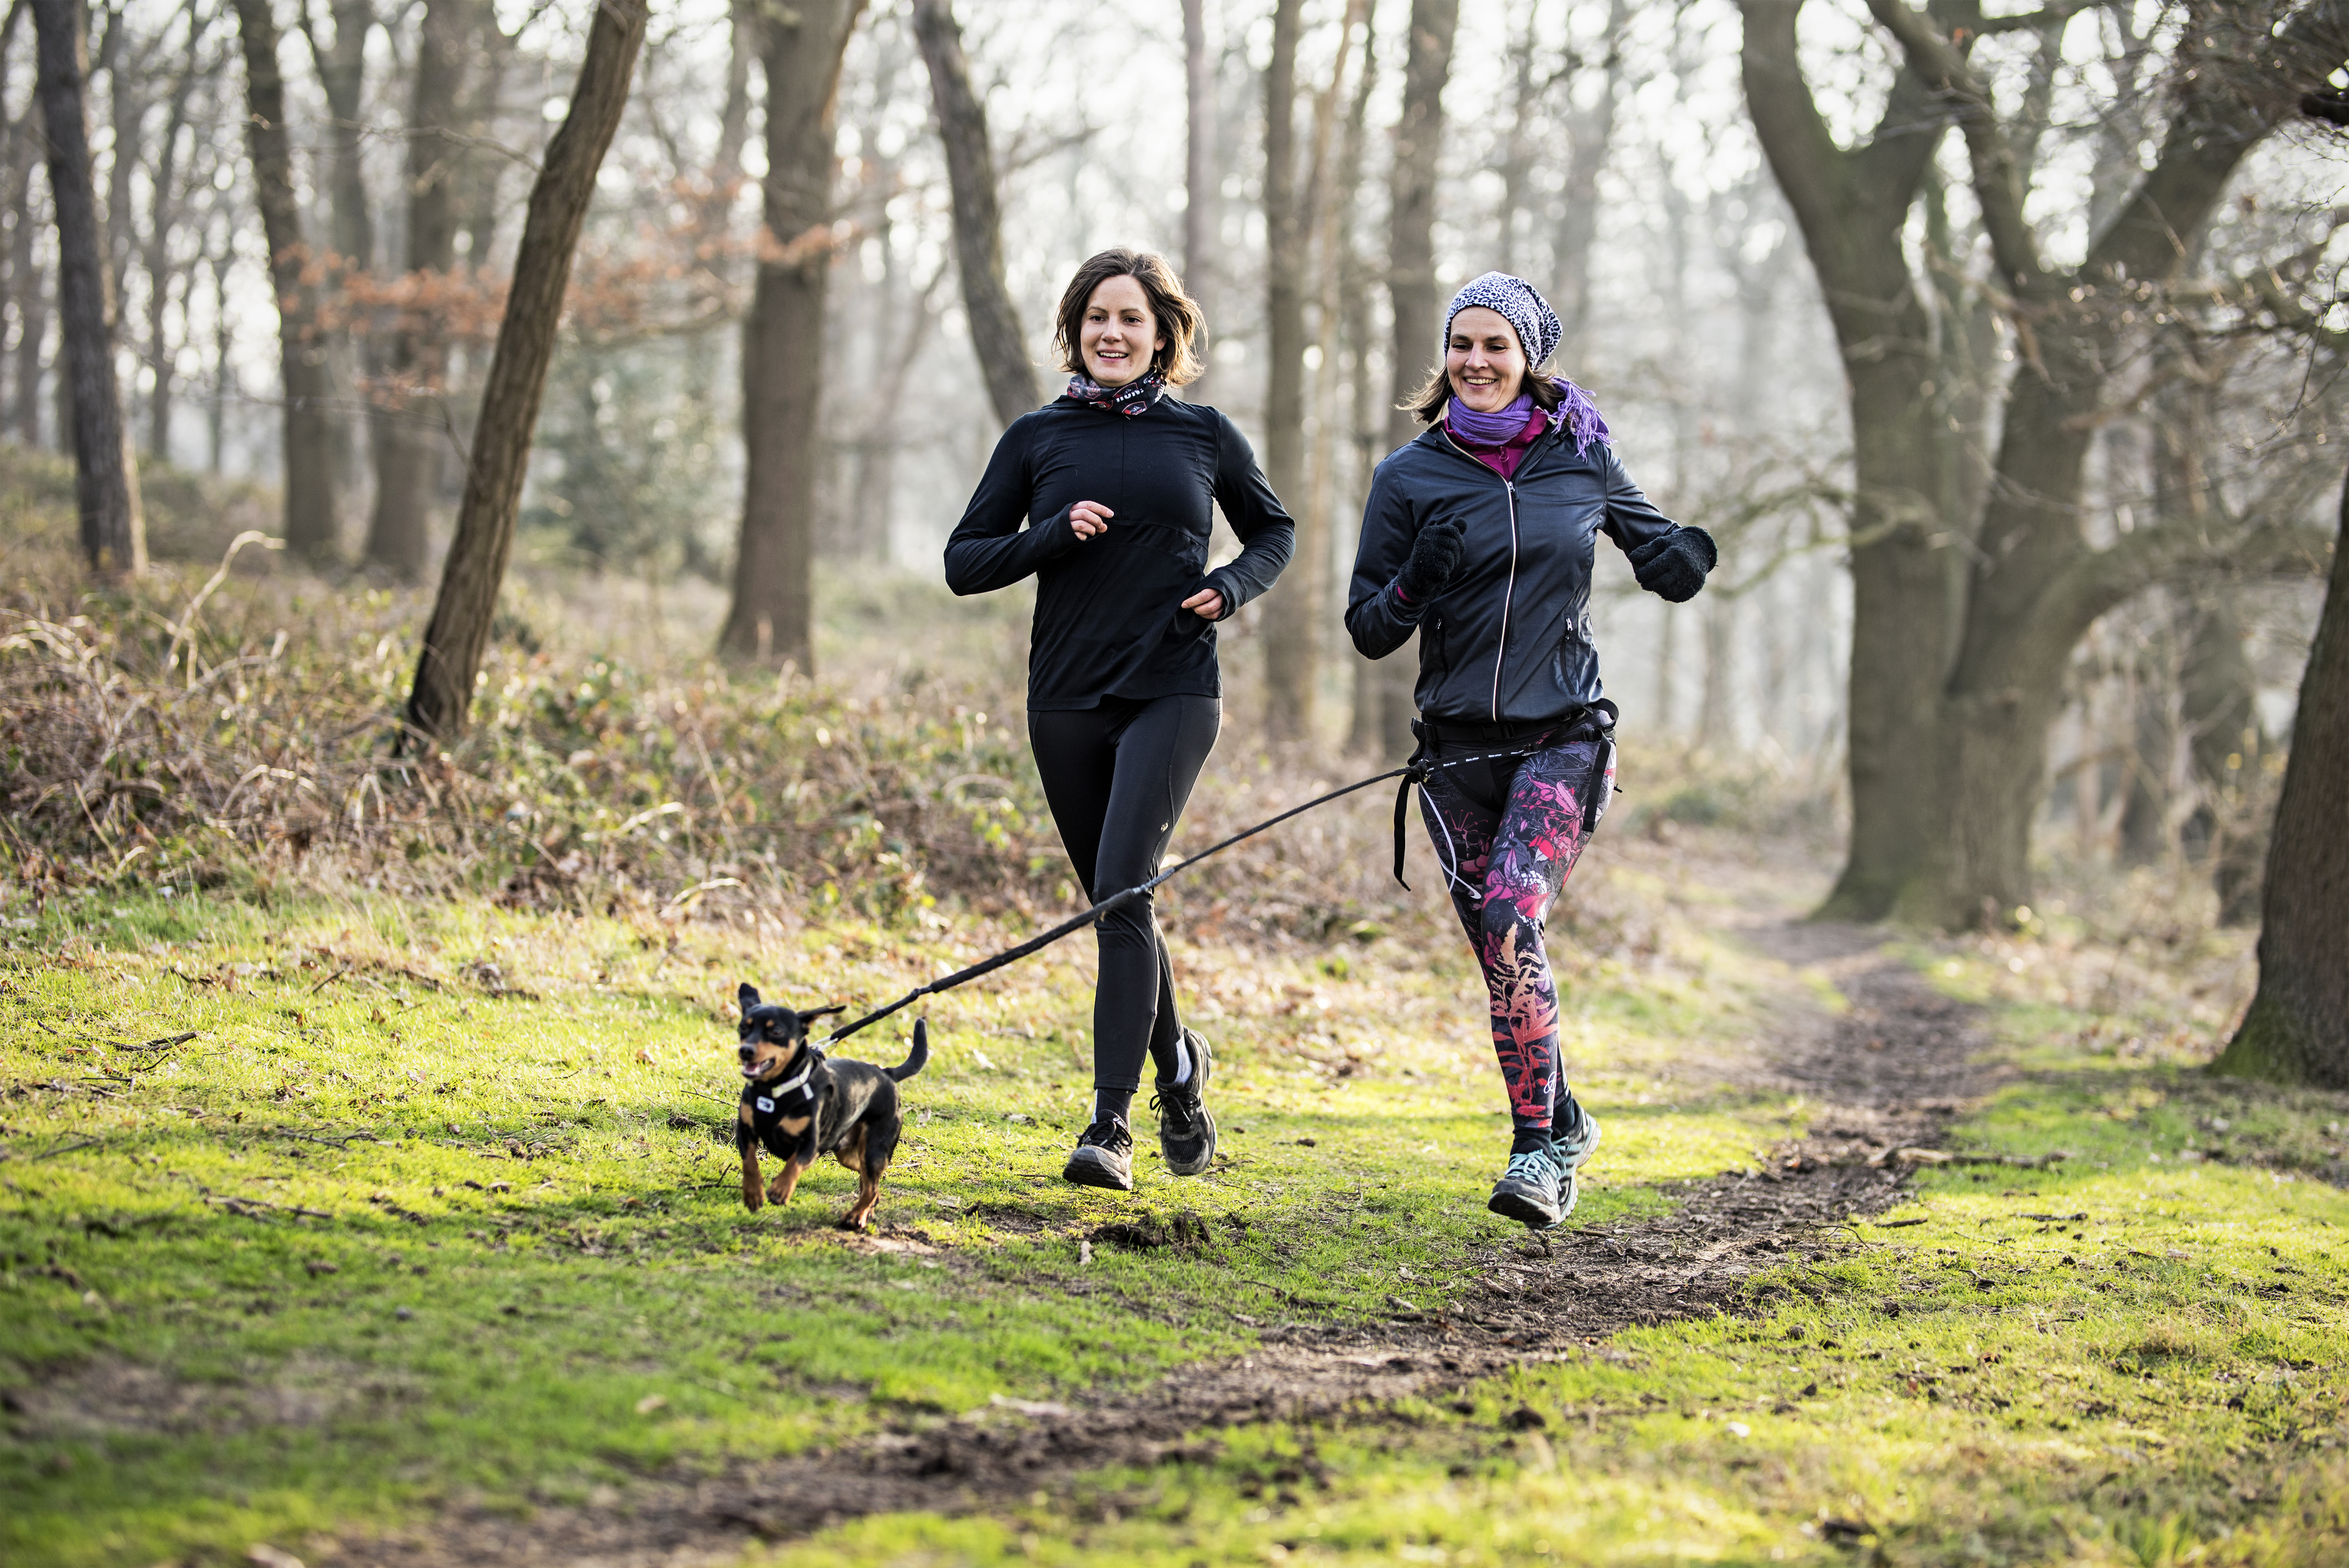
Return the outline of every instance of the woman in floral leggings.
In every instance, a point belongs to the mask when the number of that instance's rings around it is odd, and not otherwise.
[[[1411,407],[1431,428],[1381,462],[1367,504],[1346,619],[1359,651],[1379,659],[1418,635],[1421,758],[1429,764],[1422,814],[1488,985],[1493,1038],[1512,1107],[1513,1148],[1488,1206],[1538,1228],[1557,1224],[1576,1206],[1578,1171],[1598,1144],[1599,1124],[1567,1091],[1559,1057],[1557,995],[1544,944],[1545,922],[1611,788],[1613,705],[1603,698],[1588,609],[1596,540],[1603,532],[1628,554],[1640,585],[1674,603],[1692,598],[1716,561],[1710,536],[1665,519],[1627,478],[1591,398],[1571,382],[1537,372],[1558,343],[1558,319],[1529,283],[1493,272],[1464,286],[1447,311],[1443,360]]]

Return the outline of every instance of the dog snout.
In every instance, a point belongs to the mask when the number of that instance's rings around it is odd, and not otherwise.
[[[756,1045],[747,1041],[739,1046],[739,1053],[741,1060],[746,1066],[754,1060],[756,1054]]]

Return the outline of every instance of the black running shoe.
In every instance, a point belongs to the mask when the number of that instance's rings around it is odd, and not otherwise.
[[[1133,1190],[1132,1157],[1133,1139],[1126,1123],[1114,1118],[1094,1123],[1084,1130],[1063,1171],[1064,1180],[1076,1184],[1128,1191]]]
[[[1150,1106],[1158,1113],[1160,1148],[1173,1175],[1195,1176],[1208,1169],[1216,1150],[1216,1130],[1213,1117],[1204,1104],[1204,1095],[1213,1067],[1213,1052],[1205,1038],[1186,1027],[1183,1036],[1193,1066],[1188,1078],[1181,1084],[1158,1083]]]

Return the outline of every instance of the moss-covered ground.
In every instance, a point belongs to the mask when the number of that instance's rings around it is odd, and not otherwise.
[[[989,932],[701,923],[336,900],[213,904],[148,888],[96,892],[16,916],[0,979],[0,1555],[16,1563],[231,1563],[254,1544],[360,1534],[460,1503],[589,1502],[639,1475],[802,1448],[988,1404],[1137,1384],[1183,1362],[1245,1352],[1264,1321],[1355,1321],[1453,1305],[1468,1249],[1507,1233],[1480,1204],[1504,1142],[1472,972],[1437,929],[1284,949],[1182,944],[1195,1019],[1219,1042],[1225,1161],[1181,1184],[1150,1169],[1131,1198],[1066,1188],[1056,1167],[1083,1113],[1088,955],[1075,944],[929,1006],[936,1062],[910,1088],[908,1141],[870,1239],[833,1230],[851,1178],[820,1168],[788,1211],[744,1213],[719,1130],[730,1109],[729,995],[741,978],[799,1000],[878,1001],[979,951]],[[1649,1327],[1426,1405],[1228,1433],[1216,1460],[1097,1477],[978,1518],[880,1515],[764,1552],[802,1563],[1050,1561],[1750,1562],[2317,1563],[2349,1560],[2341,1100],[2212,1083],[2082,981],[2100,959],[2024,936],[1910,953],[1939,985],[1985,1006],[2006,1077],[1954,1130],[1952,1149],[2052,1163],[1926,1169],[1903,1208],[1816,1238],[1752,1285],[1747,1314]],[[1591,965],[1570,997],[1578,1084],[1609,1124],[1579,1223],[1634,1216],[1804,1125],[1808,1109],[1714,1071],[1831,990],[1755,956],[1701,898],[1680,905],[1663,965]],[[1102,1222],[1185,1210],[1212,1228],[1212,1253],[1084,1247]],[[895,1059],[896,1020],[858,1039],[857,1054]]]

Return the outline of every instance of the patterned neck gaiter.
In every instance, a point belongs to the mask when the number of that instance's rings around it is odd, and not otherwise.
[[[1104,388],[1081,371],[1072,377],[1065,393],[1069,397],[1113,413],[1134,417],[1143,414],[1169,389],[1164,373],[1154,366],[1132,382],[1114,388]]]

